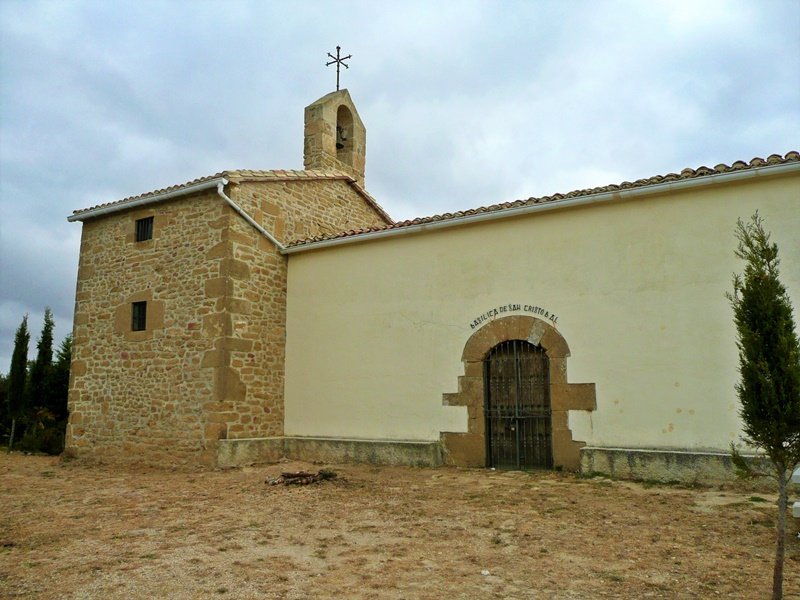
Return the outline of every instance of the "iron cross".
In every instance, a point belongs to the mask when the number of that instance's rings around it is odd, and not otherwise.
[[[337,53],[335,57],[330,53],[328,53],[328,57],[334,59],[326,63],[326,67],[336,63],[336,90],[339,91],[339,81],[340,65],[344,66],[344,67],[349,69],[349,67],[344,61],[351,58],[353,55],[348,55],[344,57],[340,57],[340,46],[337,46],[336,49]]]

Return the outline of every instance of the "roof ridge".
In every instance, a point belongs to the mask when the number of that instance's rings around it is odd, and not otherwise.
[[[641,188],[676,181],[687,180],[795,162],[800,162],[800,152],[792,150],[783,155],[771,154],[765,159],[756,156],[748,162],[738,160],[729,165],[720,163],[712,168],[705,166],[684,169],[679,173],[671,173],[614,184],[537,197],[533,197],[457,211],[399,221],[387,226],[364,228],[336,233],[314,236],[289,242],[286,246],[293,247],[311,243],[389,230],[435,222],[445,221],[485,213],[489,213],[538,204],[548,203],[602,193]]]
[[[347,179],[354,180],[352,176],[343,171],[311,169],[307,170],[243,170],[233,170],[223,172],[233,179],[245,180],[258,179],[265,179],[269,180],[274,179],[286,180],[291,179],[303,179],[307,180],[322,179]]]

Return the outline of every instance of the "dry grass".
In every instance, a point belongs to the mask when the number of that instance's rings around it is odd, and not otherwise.
[[[173,598],[520,598],[764,598],[769,596],[774,538],[774,496],[745,490],[698,489],[582,479],[560,474],[355,466],[333,466],[343,479],[304,487],[266,486],[263,481],[285,469],[320,467],[297,463],[228,471],[193,473],[95,467],[51,458],[2,454],[0,462],[0,598]],[[800,597],[800,545],[792,518],[785,578],[787,597]]]

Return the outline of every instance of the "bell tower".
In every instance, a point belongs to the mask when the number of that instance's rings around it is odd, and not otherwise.
[[[336,170],[350,174],[363,188],[365,175],[366,131],[348,91],[344,89],[327,94],[305,108],[304,125],[304,168],[308,170]]]

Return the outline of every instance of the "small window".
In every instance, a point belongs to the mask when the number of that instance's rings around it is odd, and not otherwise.
[[[136,302],[132,303],[132,331],[142,331],[146,330],[147,301],[143,301],[141,302]]]
[[[153,225],[154,219],[153,216],[136,220],[135,225],[135,238],[136,242],[146,241],[152,239],[153,235]]]

